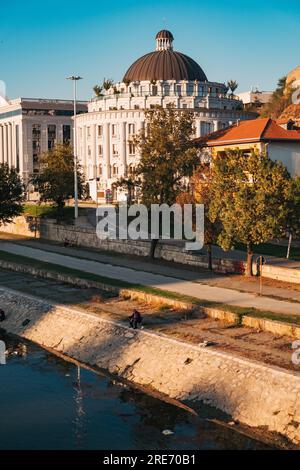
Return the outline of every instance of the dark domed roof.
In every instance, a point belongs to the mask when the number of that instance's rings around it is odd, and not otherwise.
[[[160,38],[164,39],[168,39],[173,40],[174,38],[171,32],[167,30],[162,30],[158,32],[156,36],[156,39],[160,39]]]
[[[179,52],[168,49],[169,50],[161,50],[146,54],[133,63],[126,72],[123,80],[135,81],[138,80],[190,80],[207,81],[207,77],[201,67],[191,58]]]

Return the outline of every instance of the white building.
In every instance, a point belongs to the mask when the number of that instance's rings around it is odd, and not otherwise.
[[[179,109],[189,109],[195,113],[195,138],[226,127],[239,120],[252,119],[254,115],[243,111],[243,103],[238,99],[227,96],[226,84],[209,81],[201,67],[192,58],[173,50],[173,36],[169,31],[163,30],[156,35],[156,50],[141,57],[130,66],[121,82],[115,84],[101,96],[92,99],[88,105],[88,113],[80,115],[77,120],[78,132],[78,155],[85,172],[86,179],[90,181],[91,194],[94,199],[102,200],[109,191],[113,191],[113,199],[124,200],[124,189],[115,190],[113,185],[120,177],[130,175],[139,160],[137,150],[131,141],[131,137],[142,129],[145,123],[144,110],[159,105],[165,107],[172,105]]]
[[[270,101],[271,97],[272,97],[273,93],[272,91],[261,91],[257,88],[253,88],[249,91],[243,92],[236,95],[244,104],[246,109],[253,106],[258,108]]]
[[[17,168],[26,185],[31,175],[39,171],[39,159],[40,155],[53,147],[56,142],[72,142],[73,110],[73,102],[69,100],[32,99],[22,98],[10,100],[0,97],[0,163],[8,163],[9,166]],[[87,106],[85,102],[80,102],[78,105],[78,113],[87,112]]]

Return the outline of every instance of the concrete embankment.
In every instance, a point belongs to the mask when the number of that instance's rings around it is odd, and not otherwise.
[[[1,306],[7,314],[7,318],[1,325],[8,332],[19,335],[32,341],[90,365],[99,367],[130,381],[154,389],[171,397],[183,401],[203,401],[227,413],[240,422],[252,426],[265,426],[268,430],[282,434],[300,446],[300,374],[248,360],[223,352],[217,351],[210,347],[204,348],[173,339],[164,335],[144,330],[134,331],[119,323],[103,319],[97,315],[57,305],[7,289],[0,289],[0,298]]]

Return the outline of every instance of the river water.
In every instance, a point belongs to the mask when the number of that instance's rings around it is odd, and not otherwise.
[[[0,335],[0,339],[4,340],[9,351],[5,365],[0,365],[0,449],[92,449],[119,450],[198,449],[262,449],[266,446],[208,420],[219,416],[210,409],[203,407],[199,417],[177,407],[115,382],[111,378],[100,375],[65,360],[31,343],[15,338]],[[166,429],[171,430],[174,434],[166,436],[162,433]]]

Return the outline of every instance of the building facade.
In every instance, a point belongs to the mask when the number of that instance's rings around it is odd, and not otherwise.
[[[45,152],[53,148],[55,143],[72,142],[73,134],[73,101],[67,100],[31,99],[21,98],[10,100],[1,98],[0,103],[0,163],[8,163],[10,167],[15,167],[20,174],[25,184],[27,184],[31,176],[39,171],[40,163],[40,156]],[[78,112],[82,113],[87,111],[87,106],[84,101],[78,104]]]
[[[200,137],[228,126],[239,120],[252,119],[256,116],[244,111],[242,100],[228,96],[226,85],[222,83],[209,81],[201,67],[192,58],[173,50],[173,36],[169,31],[163,30],[156,35],[156,50],[141,57],[131,65],[125,74],[122,81],[114,84],[99,96],[92,99],[88,104],[88,113],[80,115],[77,120],[78,150],[79,159],[84,169],[86,179],[90,182],[91,197],[102,202],[109,193],[116,200],[124,200],[124,190],[114,188],[114,183],[122,177],[129,177],[139,161],[139,154],[132,141],[132,137],[145,127],[145,110],[159,105],[163,107],[173,106],[177,109],[187,109],[193,112],[195,117],[195,137]]]
[[[267,118],[241,122],[223,130],[218,131],[206,136],[195,139],[195,145],[203,152],[212,159],[216,156],[220,156],[225,155],[228,150],[238,150],[247,155],[253,150],[267,155],[272,161],[280,161],[285,165],[292,177],[300,176],[300,130],[292,125],[292,121],[274,120]]]

